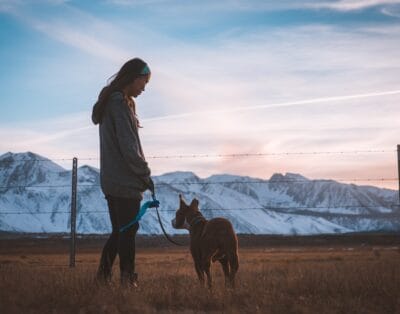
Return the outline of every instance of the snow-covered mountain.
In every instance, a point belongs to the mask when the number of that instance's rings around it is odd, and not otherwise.
[[[230,219],[238,233],[265,234],[309,234],[372,231],[400,231],[400,210],[393,204],[398,204],[397,191],[373,187],[339,183],[331,180],[310,180],[298,174],[275,174],[268,180],[232,175],[215,175],[203,179],[190,172],[174,172],[153,177],[156,185],[157,197],[161,203],[161,211],[163,223],[169,233],[184,233],[188,232],[172,229],[170,222],[179,204],[178,195],[182,193],[189,203],[193,197],[199,198],[201,211],[208,218],[220,216]],[[71,171],[64,169],[45,157],[28,152],[15,154],[9,153],[0,156],[0,231],[27,232],[68,232],[70,223]],[[107,233],[111,231],[106,202],[99,185],[99,170],[89,166],[78,167],[77,229],[78,233]],[[155,211],[151,208],[142,219],[139,232],[143,234],[162,234]],[[145,200],[150,199],[150,194],[145,194]]]

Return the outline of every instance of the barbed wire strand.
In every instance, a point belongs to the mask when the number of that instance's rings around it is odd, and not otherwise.
[[[268,153],[254,153],[232,154],[202,154],[182,155],[150,156],[146,158],[156,159],[161,158],[166,158],[164,159],[173,158],[216,158],[214,157],[223,158],[230,158],[253,157],[273,156],[286,155],[308,155],[331,154],[353,154],[376,153],[389,153],[397,152],[397,150],[358,150],[354,151],[340,151],[332,152],[334,151],[314,152],[290,152]]]
[[[315,183],[348,182],[383,182],[398,181],[398,178],[364,178],[366,179],[358,178],[351,178],[347,179],[343,178],[337,179],[314,179],[292,180],[276,180],[278,181],[263,180],[261,179],[257,181],[256,180],[242,181],[238,180],[234,181],[227,181],[205,182],[163,182],[155,183],[155,186],[184,185],[205,185],[228,184],[269,184],[292,183],[306,183],[310,184]],[[15,185],[17,186],[10,185],[6,185],[0,186],[0,189],[23,188],[71,188],[71,184],[67,185]],[[93,187],[100,186],[100,184],[78,184],[77,187]]]
[[[4,159],[1,161],[6,162],[23,161],[44,162],[48,162],[59,161],[71,161],[74,159],[72,158],[59,158],[49,159],[41,158],[43,159],[33,158],[28,158],[14,159],[14,158],[10,160]]]
[[[227,154],[203,154],[173,155],[161,155],[159,156],[155,155],[149,156],[146,158],[157,159],[172,159],[195,158],[231,158],[254,157],[270,156],[289,155],[307,155],[340,154],[355,154],[378,153],[393,153],[398,151],[396,150],[387,150],[383,149],[381,150],[364,150],[342,151],[324,151],[302,152],[288,152],[266,153],[249,153]],[[8,161],[42,161],[46,162],[59,161],[72,161],[74,158],[56,158],[52,159],[44,158],[16,158]],[[80,160],[99,160],[99,157],[82,157],[84,158],[76,157]]]

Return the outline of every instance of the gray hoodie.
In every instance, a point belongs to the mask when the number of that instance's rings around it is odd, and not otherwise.
[[[109,98],[104,110],[99,128],[100,138],[100,167],[101,187],[104,194],[119,197],[142,199],[142,194],[148,187],[148,182],[150,174],[150,170],[144,156],[140,142],[136,120],[132,111],[125,100],[122,92],[114,92]]]

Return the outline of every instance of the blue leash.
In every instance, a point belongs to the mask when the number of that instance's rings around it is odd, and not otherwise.
[[[170,238],[165,229],[162,223],[160,215],[158,209],[160,202],[156,199],[154,190],[154,186],[151,191],[153,200],[145,202],[140,208],[138,213],[134,219],[126,225],[121,227],[119,231],[122,233],[129,229],[130,227],[139,221],[146,212],[148,208],[156,208],[157,217],[161,228],[167,240],[174,244],[179,246],[183,246],[184,244],[179,243]]]
[[[119,231],[122,233],[129,229],[130,227],[138,222],[146,212],[148,208],[152,208],[157,207],[161,204],[160,203],[153,195],[153,201],[148,201],[143,204],[139,210],[139,211],[135,218],[130,222],[126,225],[122,226]]]

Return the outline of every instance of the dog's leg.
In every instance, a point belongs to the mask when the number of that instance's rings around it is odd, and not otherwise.
[[[195,260],[194,263],[195,261],[195,269],[198,276],[198,278],[202,287],[204,287],[205,280],[204,279],[204,273],[202,269],[201,264],[200,262]]]
[[[222,267],[224,273],[225,281],[225,286],[227,287],[229,284],[229,277],[230,273],[228,260],[226,255],[220,259],[219,260],[220,263]]]
[[[235,276],[238,270],[239,266],[238,256],[237,251],[235,251],[228,254],[228,257],[230,269],[229,280],[231,287],[234,288],[235,284]]]
[[[209,258],[203,260],[202,266],[205,273],[206,273],[207,279],[207,284],[209,289],[213,288],[212,287],[212,283],[211,266],[211,256],[207,257]]]

